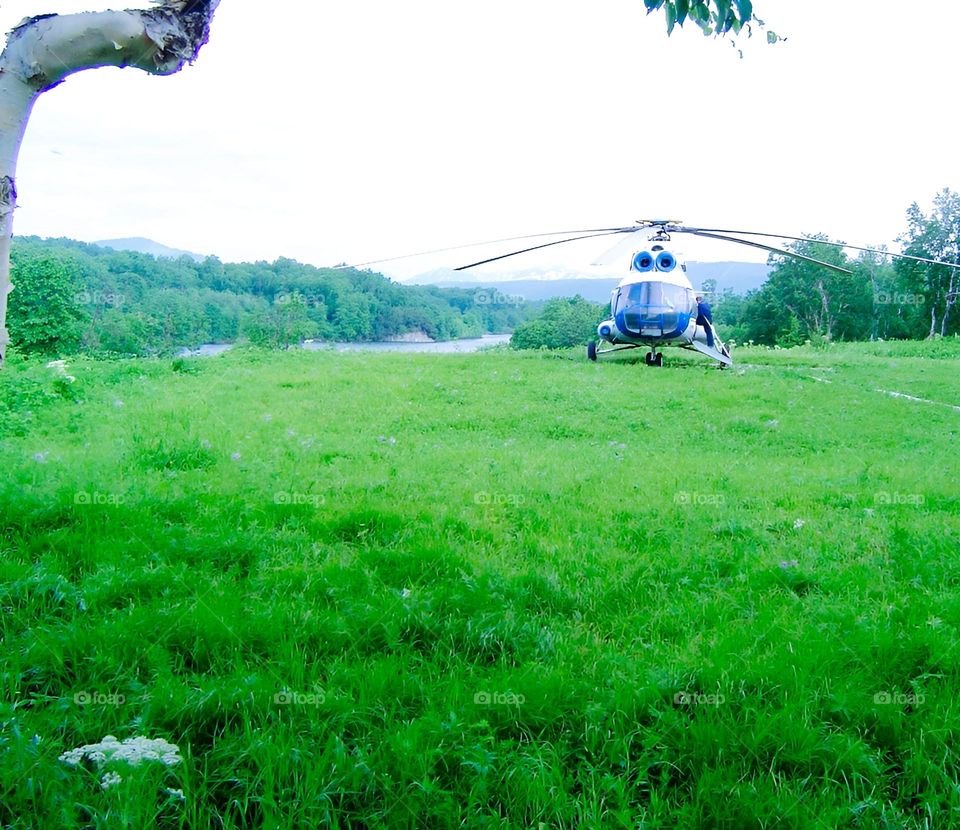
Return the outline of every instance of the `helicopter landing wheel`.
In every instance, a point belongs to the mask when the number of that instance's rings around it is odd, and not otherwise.
[[[587,356],[589,360],[593,361],[597,361],[597,344],[593,341],[589,341],[587,345]]]
[[[663,363],[663,353],[654,354],[653,352],[649,352],[645,357],[645,361],[646,365],[651,366],[662,367]]]
[[[729,350],[727,346],[723,346],[721,352],[725,357],[729,358],[730,354]],[[723,370],[727,368],[729,365],[720,360],[719,365],[719,369]]]

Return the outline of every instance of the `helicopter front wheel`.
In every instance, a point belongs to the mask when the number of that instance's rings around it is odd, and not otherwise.
[[[655,353],[651,351],[645,357],[645,361],[646,365],[651,366],[662,367],[663,363],[663,353]]]
[[[593,361],[597,361],[597,344],[593,341],[589,341],[587,345],[587,356],[589,360]]]

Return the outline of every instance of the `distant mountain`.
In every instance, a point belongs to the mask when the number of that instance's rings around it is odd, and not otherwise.
[[[695,288],[701,287],[704,282],[710,279],[716,280],[718,292],[729,289],[738,294],[744,294],[762,286],[769,276],[770,267],[763,263],[736,262],[732,261],[718,262],[707,262],[687,261],[687,273]]]
[[[558,266],[542,268],[529,268],[520,270],[487,272],[482,270],[458,271],[447,268],[438,269],[403,279],[404,283],[419,284],[428,284],[442,286],[461,284],[470,284],[481,282],[486,285],[496,284],[501,282],[583,280],[614,278],[615,273],[586,273],[581,270],[574,270]]]
[[[103,240],[92,243],[98,246],[118,250],[148,254],[158,258],[176,259],[185,256],[199,262],[203,261],[208,257],[188,251],[171,248],[155,241],[146,238],[136,237],[130,238],[107,240]]]
[[[527,301],[538,301],[559,297],[579,295],[591,301],[605,303],[609,301],[611,292],[621,280],[621,276],[589,277],[580,272],[559,268],[531,269],[509,273],[475,274],[472,279],[465,279],[465,273],[446,269],[440,269],[415,276],[405,282],[472,289],[493,288],[509,297],[522,298]],[[769,271],[768,265],[758,263],[732,262],[704,262],[688,261],[687,273],[694,287],[698,289],[709,279],[716,280],[718,291],[731,290],[739,295],[760,287],[766,281]]]

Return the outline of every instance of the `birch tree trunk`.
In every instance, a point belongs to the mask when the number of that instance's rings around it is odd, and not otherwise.
[[[82,70],[106,66],[138,68],[155,75],[171,75],[195,59],[208,38],[210,23],[220,0],[165,0],[152,9],[95,12],[67,15],[43,15],[25,19],[8,36],[6,46],[0,56],[0,369],[4,364],[9,337],[6,320],[8,294],[13,288],[10,282],[10,252],[14,211],[16,207],[16,167],[20,148],[32,108],[39,95],[63,82],[69,75]]]
[[[951,270],[950,279],[945,298],[945,308],[940,331],[941,337],[945,337],[947,333],[949,319],[952,307],[956,302],[957,293],[955,287],[957,275],[956,268]]]

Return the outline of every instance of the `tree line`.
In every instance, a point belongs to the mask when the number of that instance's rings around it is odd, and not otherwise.
[[[795,252],[838,265],[853,272],[847,276],[801,260],[775,255],[770,256],[771,273],[763,286],[741,298],[728,292],[714,297],[715,320],[735,341],[787,346],[809,341],[892,339],[919,339],[960,333],[960,315],[955,310],[960,292],[957,268],[862,252],[851,258],[841,249],[823,242],[835,241],[821,234],[810,241],[794,243],[788,247]],[[934,197],[932,210],[927,214],[914,202],[907,211],[907,229],[900,239],[907,255],[956,264],[960,263],[960,195],[946,188]]]
[[[21,352],[54,355],[76,353],[135,355],[160,354],[205,343],[246,341],[258,346],[283,347],[309,339],[329,341],[378,341],[416,332],[441,340],[509,332],[535,312],[531,304],[495,302],[491,291],[402,285],[374,272],[351,269],[319,268],[282,258],[272,262],[229,264],[212,257],[198,262],[190,258],[158,259],[146,254],[108,249],[67,239],[49,240],[27,237],[15,239],[11,259],[15,288],[9,299],[9,323],[13,345]]]
[[[519,302],[492,290],[400,285],[375,272],[316,267],[281,258],[271,263],[226,264],[213,257],[197,262],[187,257],[171,260],[64,240],[17,238],[11,255],[16,288],[10,295],[10,327],[14,345],[21,351],[55,355],[76,352],[132,355],[161,354],[207,342],[248,342],[261,346],[284,347],[306,339],[350,341],[385,340],[416,331],[439,341],[513,331],[515,348],[563,348],[595,339],[597,324],[609,314],[608,308],[577,298],[558,298],[543,305]],[[706,283],[700,289],[713,303],[715,321],[726,339],[785,347],[802,343],[880,339],[916,339],[960,333],[960,279],[955,268],[862,251],[852,258],[821,235],[788,246],[792,251],[848,269],[847,275],[792,257],[770,254],[770,276],[761,288],[741,296]],[[906,254],[949,263],[960,263],[960,195],[946,188],[937,195],[928,214],[915,203],[907,210],[907,229],[901,238]]]

